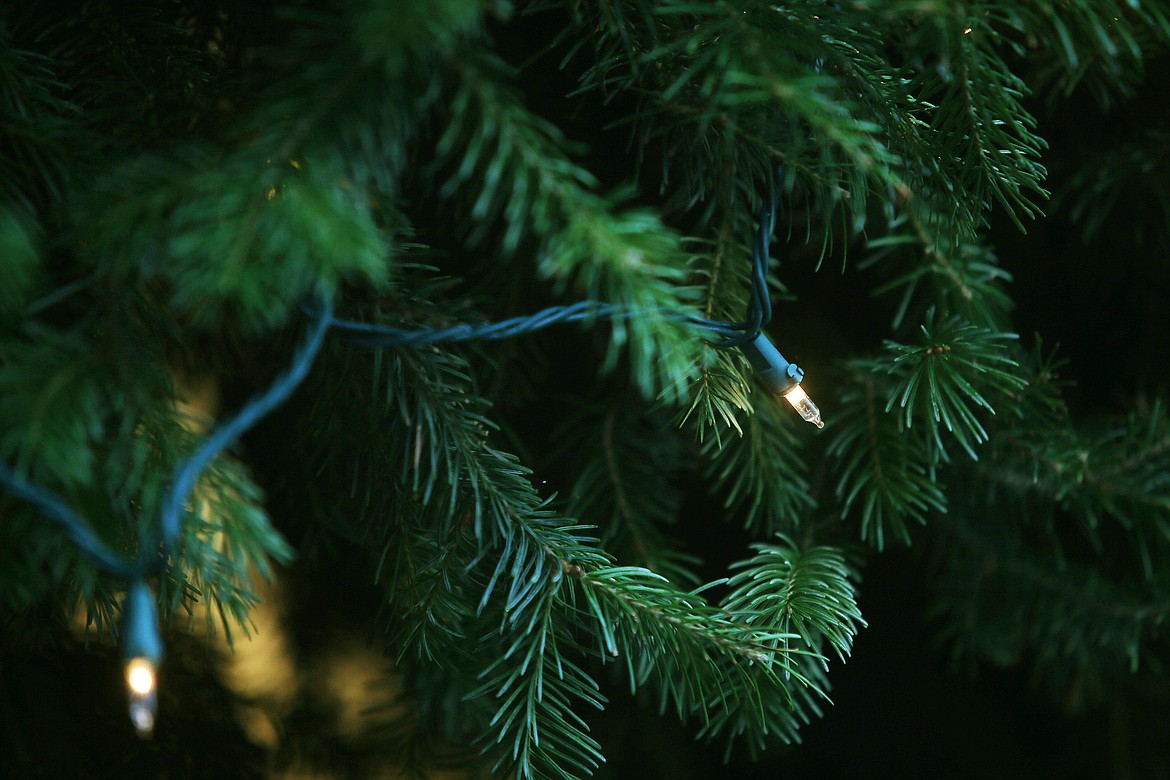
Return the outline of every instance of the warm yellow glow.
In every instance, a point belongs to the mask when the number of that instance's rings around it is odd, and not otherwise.
[[[124,668],[128,691],[129,717],[140,738],[148,738],[152,735],[156,717],[157,702],[155,666],[148,658],[138,657],[129,660]]]
[[[127,685],[132,693],[141,696],[147,695],[153,691],[155,683],[154,665],[148,660],[144,658],[134,658],[127,663],[125,673]]]
[[[801,385],[797,384],[782,395],[804,419],[819,428],[823,428],[824,424],[821,418],[819,410],[809,397]]]

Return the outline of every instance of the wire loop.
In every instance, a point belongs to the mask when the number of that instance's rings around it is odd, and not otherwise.
[[[558,324],[597,319],[618,320],[642,316],[647,312],[600,301],[585,300],[573,304],[548,307],[533,314],[492,322],[468,323],[442,328],[409,328],[336,318],[331,320],[333,326],[344,332],[347,343],[368,348],[416,347],[442,343],[501,340],[527,334]],[[752,342],[772,319],[773,311],[767,283],[771,242],[778,203],[779,187],[783,174],[782,168],[778,167],[765,195],[753,240],[751,292],[744,321],[735,322],[718,321],[691,315],[677,314],[681,320],[700,329],[710,331],[722,337],[712,344],[719,348],[739,347]],[[302,310],[311,317],[320,318],[320,313],[303,304]]]

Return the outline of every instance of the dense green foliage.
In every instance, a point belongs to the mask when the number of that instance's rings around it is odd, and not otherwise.
[[[1085,243],[1104,242],[1136,186],[1150,215],[1130,212],[1134,276],[1165,248],[1170,199],[1165,109],[1102,155],[1047,181],[1041,114],[1071,102],[1120,113],[1140,99],[1146,64],[1166,55],[1170,13],[1164,2],[1039,2],[566,0],[562,2],[355,0],[343,4],[150,2],[120,13],[104,3],[24,4],[0,14],[0,462],[62,496],[109,546],[133,558],[157,521],[171,471],[213,423],[186,405],[200,381],[221,387],[226,413],[280,372],[306,323],[300,303],[329,295],[341,316],[408,328],[526,315],[548,304],[598,299],[640,312],[630,319],[588,321],[506,343],[365,349],[331,335],[300,392],[274,423],[211,464],[184,510],[181,541],[157,587],[164,622],[183,626],[188,612],[243,628],[274,562],[357,571],[378,597],[368,619],[404,680],[410,708],[393,744],[420,772],[455,745],[461,766],[521,778],[584,777],[602,765],[606,748],[588,730],[593,712],[627,691],[728,751],[799,740],[799,727],[825,711],[832,674],[865,624],[856,600],[862,562],[902,544],[928,550],[940,632],[960,658],[1032,668],[1071,701],[1090,700],[1126,676],[1163,674],[1170,598],[1170,423],[1159,373],[1120,378],[1146,391],[1103,408],[1064,378],[1110,371],[1101,365],[1065,367],[1039,339],[1019,338],[1012,277],[990,246],[992,229],[1029,230],[1052,208],[1080,225]],[[0,608],[5,652],[35,652],[63,641],[79,604],[96,643],[113,636],[125,584],[98,571],[33,505],[0,493]],[[750,291],[752,233],[776,170],[782,197],[771,272],[777,345],[800,364],[828,425],[819,433],[754,384],[747,361],[678,315],[740,320]],[[818,310],[819,331],[791,319],[800,302],[788,270],[873,297],[871,320],[845,297]]]

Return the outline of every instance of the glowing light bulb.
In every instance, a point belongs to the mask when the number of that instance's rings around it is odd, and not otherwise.
[[[152,735],[157,713],[157,681],[154,663],[142,656],[129,659],[125,666],[125,676],[128,692],[130,718],[139,736],[145,738]]]
[[[820,428],[824,427],[819,410],[800,385],[804,375],[803,370],[798,366],[787,361],[764,333],[760,332],[754,339],[741,347],[750,363],[765,386],[773,393],[781,394],[805,420]]]
[[[815,425],[818,429],[824,427],[818,407],[814,404],[800,384],[796,384],[782,395],[805,420]]]
[[[156,671],[163,658],[164,650],[158,628],[157,609],[154,594],[143,579],[137,579],[130,583],[123,606],[123,613],[120,627],[125,676],[128,693],[129,717],[139,737],[147,738],[152,735],[157,713],[157,678]]]
[[[146,658],[134,658],[126,666],[126,681],[131,692],[140,695],[145,695],[151,692],[155,687],[154,665]]]

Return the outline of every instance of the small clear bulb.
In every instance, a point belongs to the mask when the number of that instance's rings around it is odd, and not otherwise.
[[[796,384],[782,395],[805,420],[813,424],[819,429],[824,427],[818,407],[814,404],[800,384]]]
[[[130,658],[124,667],[129,700],[129,715],[139,737],[146,738],[152,735],[157,713],[157,682],[155,665],[148,659],[143,657]]]

